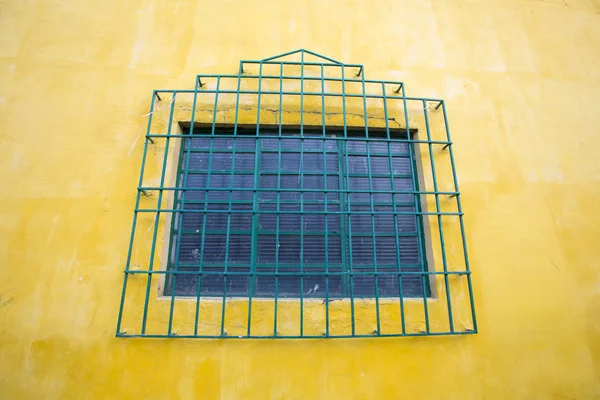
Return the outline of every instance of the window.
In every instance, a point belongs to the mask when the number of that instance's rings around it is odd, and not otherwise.
[[[215,137],[210,137],[210,130],[195,129],[192,135],[181,141],[177,185],[183,189],[176,192],[168,268],[174,272],[165,286],[165,295],[187,296],[219,296],[292,297],[321,298],[393,296],[422,297],[424,291],[429,294],[429,281],[417,274],[400,276],[395,272],[420,272],[426,265],[422,220],[415,213],[420,207],[416,166],[414,150],[406,141],[406,131],[395,129],[388,140],[385,130],[370,130],[368,139],[364,129],[347,129],[345,138],[343,129],[303,127],[303,138],[299,137],[299,129],[285,129],[279,137],[276,129],[262,128],[256,137],[256,128],[234,130],[216,127]]]
[[[299,338],[448,335],[476,333],[477,328],[463,214],[445,103],[440,99],[406,96],[404,82],[367,80],[362,64],[346,64],[303,49],[260,60],[241,60],[237,74],[197,74],[193,89],[155,90],[152,96],[144,145],[140,150],[141,164],[117,324],[117,337],[245,338]]]

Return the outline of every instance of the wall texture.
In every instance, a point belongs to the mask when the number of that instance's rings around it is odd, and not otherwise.
[[[90,1],[8,0],[0,1],[0,200],[0,399],[43,398],[363,399],[404,398],[459,399],[482,398],[590,399],[600,397],[600,273],[597,244],[600,237],[600,165],[594,156],[600,152],[600,3],[596,0],[378,1],[259,1],[255,2],[171,0]],[[258,59],[302,47],[352,63],[364,63],[371,78],[404,80],[411,95],[446,98],[466,219],[480,334],[464,337],[291,341],[146,340],[116,339],[114,334],[140,160],[140,132],[145,125],[150,93],[155,88],[189,88],[195,73],[235,73],[240,59]]]

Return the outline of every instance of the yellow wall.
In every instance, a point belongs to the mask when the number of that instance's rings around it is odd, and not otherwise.
[[[0,206],[0,398],[143,398],[270,399],[495,398],[588,399],[600,397],[600,279],[597,243],[600,236],[600,165],[594,156],[600,153],[600,3],[594,0],[382,1],[167,1],[141,0],[92,2],[11,0],[0,3]],[[189,88],[196,73],[236,73],[239,59],[258,59],[302,47],[348,62],[364,63],[370,78],[405,80],[409,95],[446,98],[466,219],[480,334],[463,337],[290,341],[146,340],[116,339],[114,334],[140,160],[140,132],[144,127],[152,88]]]

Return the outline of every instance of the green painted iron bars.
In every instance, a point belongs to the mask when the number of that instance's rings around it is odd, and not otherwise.
[[[441,335],[477,333],[473,294],[462,212],[445,104],[442,99],[406,97],[403,82],[366,80],[363,65],[342,63],[304,49],[256,61],[241,60],[238,75],[198,75],[194,90],[155,90],[152,96],[117,325],[117,337],[244,338],[332,338]],[[247,96],[254,96],[256,122],[250,125],[240,114]],[[453,190],[440,191],[435,160],[444,157],[438,164],[450,171],[442,183]],[[207,123],[199,123],[202,98],[212,98]],[[178,99],[192,110],[187,121],[177,119]],[[159,225],[168,228],[165,247],[160,245]],[[335,127],[326,108],[341,110]],[[228,111],[222,105],[227,97],[235,97],[235,107]],[[447,241],[460,242],[460,251],[447,252]],[[305,115],[320,115],[320,124],[305,123]],[[356,108],[362,111],[360,126],[348,119],[356,117]],[[261,112],[271,114],[275,122],[261,122]],[[167,123],[156,122],[160,111],[167,115]],[[299,103],[299,109],[292,112],[284,105]],[[284,122],[286,114],[295,115],[297,120]],[[258,65],[258,74],[250,74],[251,65]],[[267,96],[277,104],[265,106]],[[289,318],[298,318],[290,329]],[[372,315],[373,323],[361,320]],[[143,205],[151,199],[156,206]],[[158,112],[160,102],[167,107]],[[433,128],[431,119],[439,119]]]

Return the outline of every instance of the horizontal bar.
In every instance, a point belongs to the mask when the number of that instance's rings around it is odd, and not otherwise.
[[[325,231],[301,231],[304,236],[331,237],[341,236],[343,232],[340,230],[329,230],[327,235]],[[415,237],[419,234],[416,232],[376,232],[374,237],[392,237],[396,236],[403,237]],[[271,230],[262,230],[258,229],[258,235],[275,235],[277,234],[287,236],[297,236],[302,233],[299,231],[285,231],[281,230],[277,231]],[[175,229],[172,233],[179,233],[192,236],[198,235],[202,236],[202,232],[198,232],[195,230],[182,230],[182,231]],[[229,230],[230,235],[252,235],[252,230]],[[227,235],[227,230],[205,230],[205,235]],[[371,232],[353,232],[351,237],[370,237],[374,234]]]
[[[292,176],[318,176],[322,177],[326,175],[329,176],[339,176],[339,171],[323,172],[325,171],[303,171],[300,175],[299,171],[263,171],[259,171],[259,175],[264,176],[275,176],[279,175]],[[374,173],[369,174],[367,173],[345,173],[344,177],[357,178],[392,178],[408,179],[412,178],[412,174],[396,174]],[[212,175],[231,175],[232,170],[213,170],[191,169],[186,170],[188,175],[205,175],[209,173]],[[257,171],[245,170],[240,170],[234,169],[234,175],[253,175]]]
[[[137,190],[144,191],[159,191],[163,190],[182,191],[232,191],[236,192],[245,191],[271,192],[275,193],[280,192],[284,193],[289,192],[322,193],[334,193],[351,194],[356,193],[395,194],[411,194],[440,195],[458,195],[458,192],[432,191],[404,191],[398,190],[394,191],[390,190],[380,190],[376,191],[364,190],[357,190],[309,189],[291,189],[249,188],[204,188],[190,187],[186,188],[178,187],[150,187],[140,186]]]
[[[362,79],[350,79],[319,77],[303,76],[294,76],[262,75],[243,75],[240,79],[277,79],[302,80],[302,79],[310,81],[329,81],[357,83],[362,83]],[[224,75],[212,74],[199,74],[197,78],[213,78],[238,79],[238,75],[234,75],[228,74]],[[381,83],[389,85],[402,85],[403,83],[399,81],[390,81],[368,80],[364,80],[365,83],[381,84]]]
[[[386,157],[390,156],[398,158],[409,158],[409,153],[395,152],[389,153],[381,151],[381,152],[374,151],[369,155],[372,157]],[[276,149],[271,149],[261,148],[261,153],[274,153],[272,154],[285,153],[300,154],[300,150],[290,149],[282,149],[279,151]],[[209,149],[206,149],[198,147],[194,147],[190,148],[184,148],[183,151],[190,153],[210,153]],[[221,148],[213,148],[213,153],[226,154],[230,154],[234,153],[231,149]],[[242,149],[236,148],[235,154],[244,153],[248,153],[255,154],[255,149]],[[344,155],[353,156],[367,156],[367,152],[348,152]],[[302,153],[323,154],[323,150],[304,149]],[[329,150],[325,149],[325,154],[330,155],[337,155],[339,150]]]
[[[185,138],[189,139],[200,138],[215,138],[224,139],[247,138],[274,139],[280,139],[284,140],[288,139],[295,140],[331,140],[356,141],[387,144],[388,142],[393,143],[415,143],[430,144],[451,145],[452,142],[443,141],[427,140],[397,139],[391,139],[376,137],[377,138],[333,136],[329,136],[325,138],[321,137],[305,135],[284,136],[266,135],[229,135],[217,134],[213,135],[209,134],[194,134],[191,136],[188,134],[149,134],[145,137],[152,138]],[[272,152],[277,152],[274,148]]]
[[[202,90],[202,91],[195,92],[199,94],[209,94],[213,93],[228,94],[246,94],[259,95],[257,94],[266,95],[299,95],[297,96],[305,95],[314,96],[349,97],[387,99],[405,99],[409,101],[432,102],[439,103],[443,99],[433,98],[424,98],[403,96],[381,95],[368,95],[344,93],[314,92],[270,91],[262,91],[240,90],[239,92],[236,90]],[[195,90],[179,90],[160,89],[153,91],[157,93],[171,93],[173,94],[184,93],[194,94]]]
[[[153,213],[162,212],[172,213],[176,212],[181,213],[217,213],[226,214],[230,213],[235,214],[243,213],[246,214],[290,214],[313,215],[324,215],[328,214],[333,215],[385,215],[391,216],[396,215],[435,215],[458,216],[465,215],[461,212],[398,212],[400,211],[392,212],[348,211],[287,211],[265,210],[209,210],[205,209],[201,210],[166,209],[160,208],[158,209],[134,209],[135,212]]]
[[[275,268],[279,267],[284,268],[298,268],[300,263],[272,263],[261,263],[257,265],[261,268]],[[199,267],[198,263],[191,263],[181,262],[177,264],[180,268],[193,269],[196,273]],[[407,269],[413,269],[421,271],[421,266],[417,264],[402,263],[400,267]],[[304,267],[309,268],[325,268],[325,263],[303,263]],[[395,264],[378,264],[377,268],[384,268],[397,271],[399,265]],[[230,263],[228,268],[250,268],[251,264],[249,263],[238,263],[232,264]],[[223,268],[223,263],[203,263],[203,268]],[[374,264],[359,264],[356,268],[363,269],[374,269]],[[330,268],[345,268],[345,263],[339,262],[341,263],[329,263]]]
[[[251,205],[255,204],[253,200],[218,200],[211,199],[207,200],[186,200],[185,204],[203,204],[207,203],[211,205],[214,204]],[[298,200],[281,200],[277,201],[276,199],[258,199],[258,205],[295,205],[299,206]],[[323,206],[326,204],[329,206],[341,206],[341,200],[329,199],[327,201],[319,200],[304,200],[303,205],[319,205]],[[370,207],[371,202],[364,202],[352,201],[348,203],[352,206],[361,207],[361,206]],[[375,201],[373,205],[378,206],[393,207],[393,202],[385,202]],[[405,206],[407,207],[414,206],[414,201],[406,202],[400,202],[396,201],[395,205]],[[177,204],[183,203],[181,200],[176,200]]]
[[[240,335],[179,335],[173,334],[169,335],[151,334],[133,334],[119,333],[115,336],[123,338],[144,338],[157,339],[170,338],[190,339],[194,338],[199,339],[272,339],[311,339],[340,338],[355,338],[359,339],[362,338],[387,337],[391,338],[396,337],[436,336],[462,335],[477,334],[476,330],[469,330],[465,331],[441,332],[401,333],[393,333],[389,334],[379,333],[368,335],[364,334],[346,335],[331,335],[327,336],[309,335],[296,336],[292,335],[279,335],[275,336],[261,335],[252,336]]]
[[[240,64],[259,64],[266,65],[270,64],[275,65],[282,65],[315,66],[334,66],[340,68],[353,68],[362,67],[362,64],[348,64],[328,63],[306,62],[282,61],[271,61],[249,60],[240,60]]]
[[[250,277],[259,276],[273,277],[278,276],[294,276],[298,277],[315,276],[389,276],[394,277],[408,275],[422,276],[441,275],[471,275],[470,271],[402,271],[392,270],[388,272],[384,271],[363,272],[357,271],[345,271],[337,272],[333,271],[325,272],[267,272],[257,271],[253,272],[231,271],[230,270],[224,271],[197,271],[153,270],[134,270],[126,269],[124,272],[128,274],[161,275],[192,275],[203,276],[207,275],[230,276],[246,276]],[[229,264],[227,268],[237,268],[235,265]],[[361,268],[361,265],[354,265],[353,268]],[[250,268],[248,267],[238,267],[241,268]]]
[[[279,291],[278,299],[298,300],[302,299],[324,300],[324,297],[322,293],[311,293],[313,294],[305,293],[303,297],[299,294],[282,294]],[[204,293],[200,294],[202,298],[207,298],[222,299],[223,295],[223,291],[218,289],[213,292]],[[233,293],[227,293],[226,296],[231,299],[248,299],[249,295],[248,292],[235,292]],[[357,299],[368,300],[375,299],[374,295],[366,294],[359,294],[355,293],[353,298]],[[265,300],[273,299],[273,294],[265,294],[253,293],[253,297]],[[328,295],[331,300],[345,300],[350,298],[342,295],[332,293],[328,293]],[[397,301],[398,297],[397,294],[391,295],[386,295],[380,294],[378,298],[388,299]],[[414,296],[404,296],[405,299],[411,299],[422,300],[423,298],[419,294]],[[184,295],[175,295],[180,298],[188,298],[197,296],[197,292],[196,294]]]

